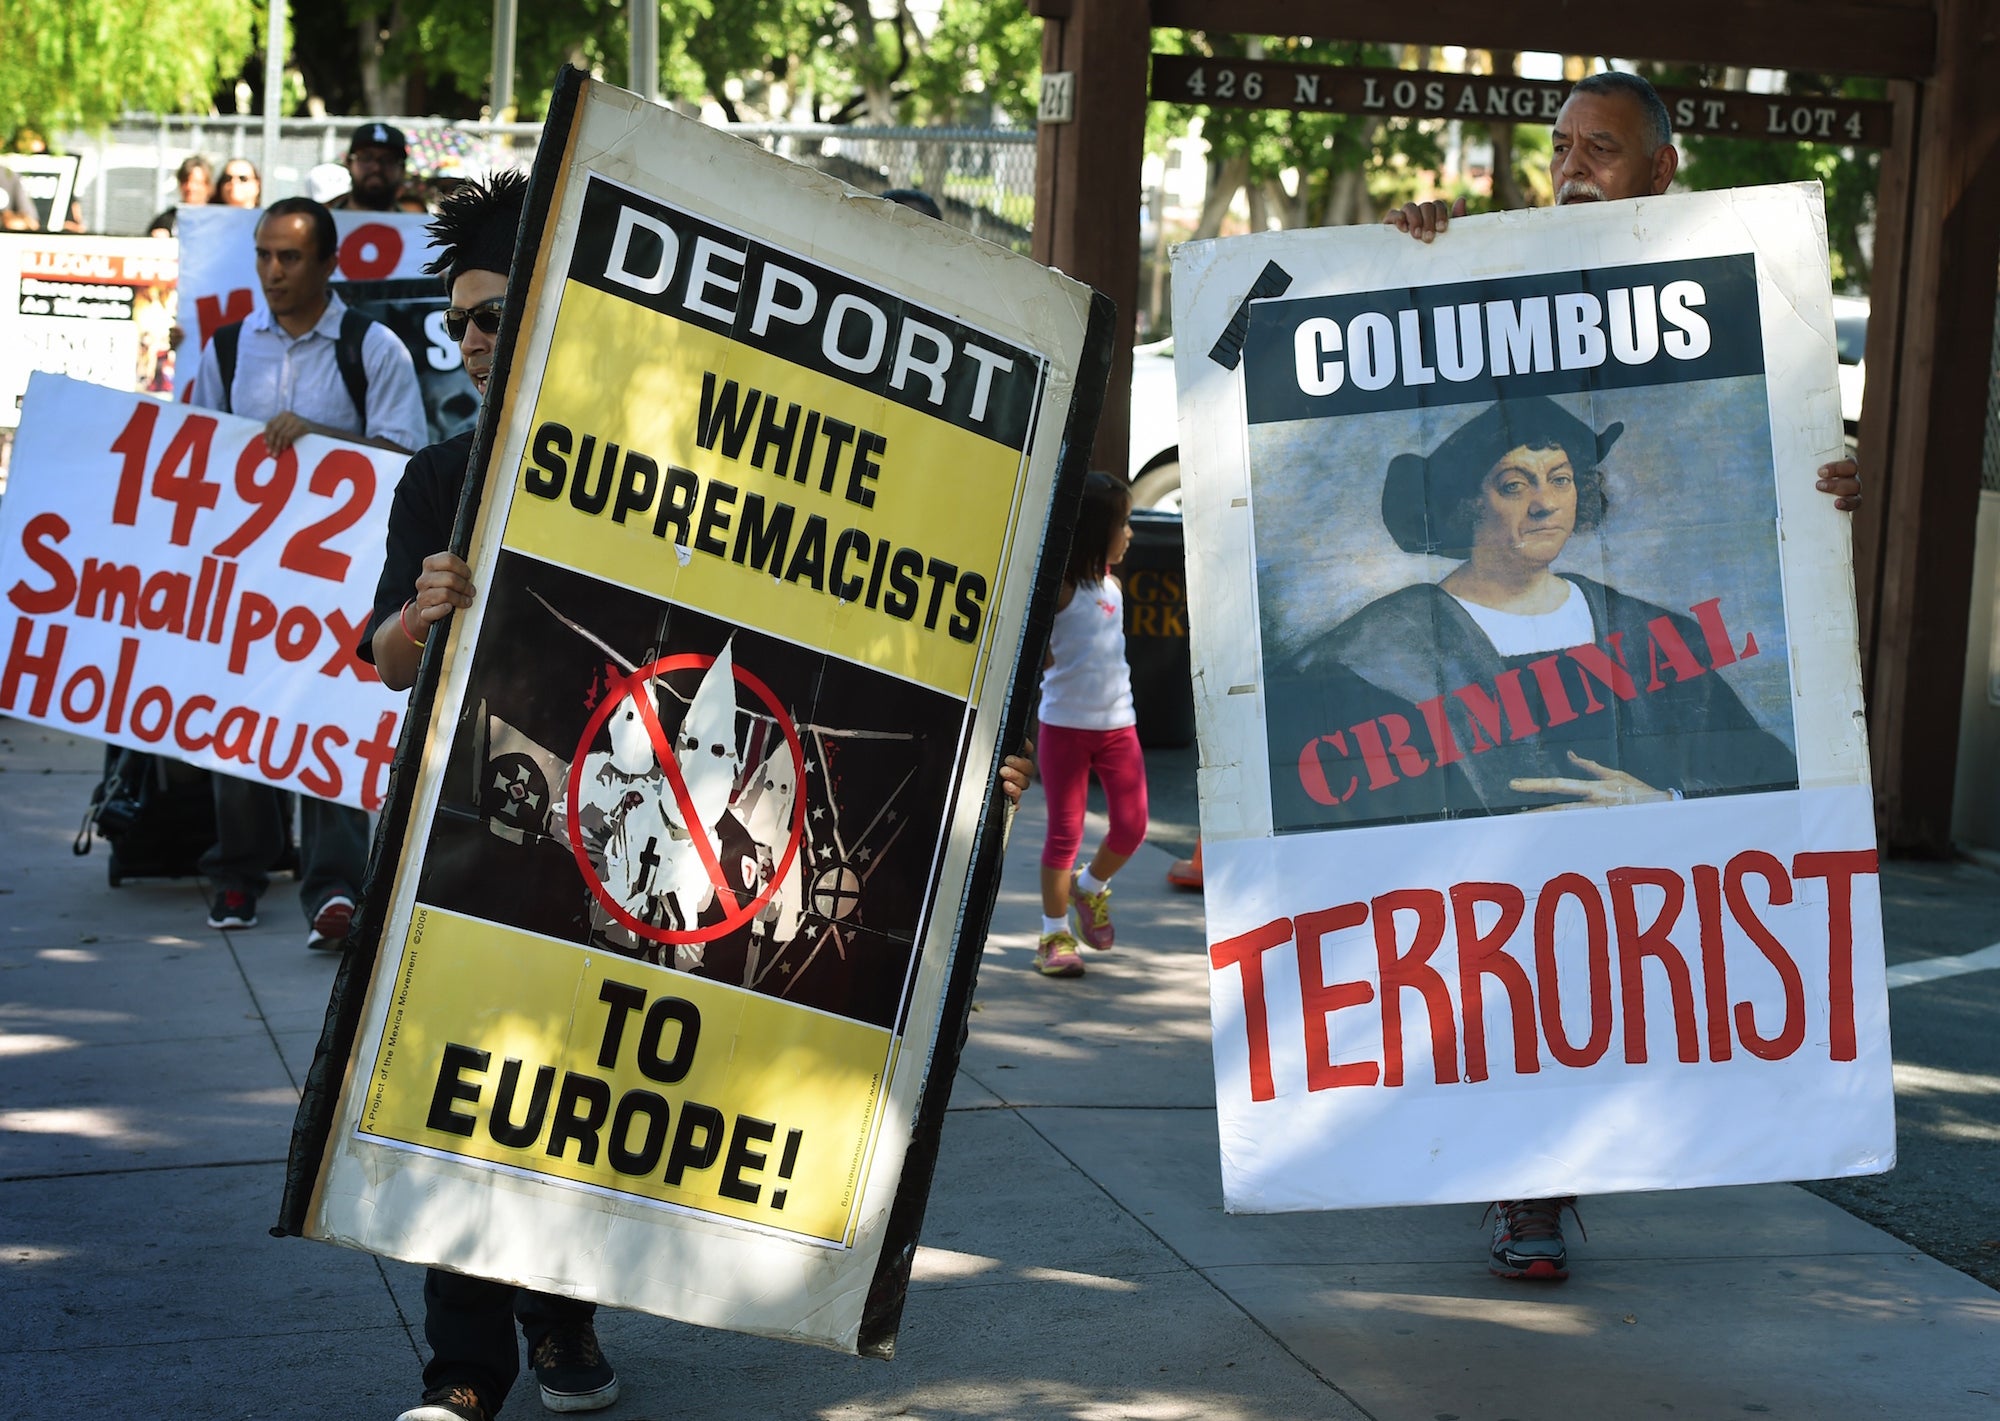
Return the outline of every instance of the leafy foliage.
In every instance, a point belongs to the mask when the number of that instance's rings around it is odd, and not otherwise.
[[[256,47],[260,7],[255,0],[160,0],[146,5],[124,0],[0,0],[0,56],[4,56],[6,79],[0,86],[0,134],[29,124],[45,131],[71,127],[100,128],[127,110],[204,111],[220,77],[235,73]]]
[[[1041,30],[1021,0],[945,0],[927,39],[904,2],[886,18],[874,17],[866,0],[650,0],[659,8],[660,82],[664,98],[690,103],[712,100],[733,118],[918,124],[989,122],[996,112],[1022,122],[1033,114]],[[353,64],[353,30],[380,37],[380,65],[387,74],[425,78],[425,93],[445,100],[454,117],[474,117],[490,85],[492,0],[347,0],[347,5],[302,16],[299,57],[314,90],[333,104],[352,105],[358,88],[338,67]],[[538,0],[519,6],[514,97],[519,118],[542,117],[560,67],[576,64],[617,83],[629,83],[629,10],[624,0]]]
[[[938,23],[920,60],[912,68],[908,122],[977,125],[1000,119],[1023,126],[1032,124],[1038,107],[1042,24],[1028,13],[1023,0],[944,0]]]
[[[1872,272],[1862,239],[1873,227],[1880,166],[1880,151],[1809,142],[1784,142],[1714,137],[1689,137],[1678,140],[1684,158],[1679,181],[1694,190],[1714,190],[1751,185],[1818,180],[1824,189],[1833,284],[1837,288],[1866,293]],[[1791,95],[1881,99],[1887,91],[1883,81],[1794,72],[1786,75],[1784,92]],[[1725,75],[1721,69],[1655,66],[1647,69],[1648,78],[1663,86],[1721,85]]]
[[[1242,175],[1241,182],[1268,202],[1282,226],[1293,227],[1374,215],[1370,209],[1401,201],[1416,190],[1418,171],[1435,168],[1441,160],[1435,125],[1403,119],[1290,110],[1154,104],[1149,122],[1149,141],[1185,131],[1196,114],[1202,118],[1202,136],[1210,146],[1211,174]],[[1262,38],[1163,29],[1155,31],[1155,51],[1357,67],[1395,67],[1400,51],[1384,46],[1273,37]],[[1353,175],[1359,175],[1365,188],[1355,193]]]

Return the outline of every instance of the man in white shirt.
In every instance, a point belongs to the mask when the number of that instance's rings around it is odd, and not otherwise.
[[[268,207],[255,228],[256,264],[265,304],[238,325],[218,331],[203,350],[190,402],[265,422],[265,444],[275,455],[310,433],[407,452],[426,443],[426,421],[414,364],[406,347],[387,327],[354,313],[328,287],[337,265],[338,238],[331,212],[309,198],[288,198]],[[257,901],[286,846],[289,807],[285,794],[267,783],[218,774],[213,777],[218,841],[200,860],[215,892],[208,921],[211,928],[234,929],[255,926]],[[366,864],[370,833],[365,812],[318,799],[303,798],[300,817],[300,904],[310,925],[308,947],[338,951],[346,938]]]

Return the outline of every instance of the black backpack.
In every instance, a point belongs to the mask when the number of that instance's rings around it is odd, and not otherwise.
[[[374,318],[350,306],[343,313],[335,349],[338,369],[356,413],[362,434],[366,434],[367,420],[366,400],[368,383],[363,356],[363,347],[368,327],[376,323]],[[211,339],[216,351],[222,386],[222,411],[232,412],[233,381],[236,370],[242,323],[236,322],[218,329]]]
[[[72,851],[81,856],[90,852],[93,830],[110,846],[107,880],[115,888],[128,878],[189,876],[197,873],[200,856],[217,840],[210,773],[174,760],[112,745],[106,747],[104,776],[94,790]]]

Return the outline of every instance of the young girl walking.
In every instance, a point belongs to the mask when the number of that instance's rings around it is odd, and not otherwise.
[[[1048,826],[1041,862],[1042,929],[1036,957],[1038,969],[1047,976],[1075,977],[1086,971],[1077,939],[1100,951],[1113,946],[1109,881],[1141,845],[1147,826],[1147,790],[1125,650],[1121,586],[1107,569],[1121,561],[1131,538],[1129,488],[1111,475],[1097,470],[1088,475],[1082,508],[1065,571],[1042,682],[1038,760],[1048,807]],[[1104,841],[1081,874],[1075,868],[1082,841],[1089,777],[1094,773],[1103,787],[1111,825]],[[1075,906],[1078,934],[1069,932],[1069,910]]]

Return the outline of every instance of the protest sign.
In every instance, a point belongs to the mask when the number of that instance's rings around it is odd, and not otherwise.
[[[282,1228],[390,1255],[715,1326],[885,1353],[892,1343],[999,863],[994,779],[1003,751],[1019,743],[1060,569],[1042,541],[1073,518],[1110,349],[1108,303],[1053,272],[572,72],[559,89],[539,155],[460,527],[480,595],[427,654],[402,762],[360,940],[380,946],[336,998],[297,1132]]]
[[[76,155],[41,154],[0,154],[0,161],[13,169],[29,199],[34,203],[38,226],[44,232],[59,232],[70,218],[81,161]]]
[[[24,234],[0,243],[0,427],[15,427],[31,372],[40,370],[123,389],[162,390],[173,369],[169,340],[177,269],[176,244],[166,239],[104,237],[58,233]]]
[[[477,405],[457,347],[444,330],[443,313],[448,303],[440,281],[422,271],[432,254],[426,213],[333,211],[339,241],[338,262],[331,290],[346,302],[388,325],[411,352],[423,396],[429,441],[443,440],[470,427]],[[180,399],[188,398],[199,363],[199,354],[219,327],[242,320],[263,303],[256,270],[254,232],[261,210],[210,206],[181,209],[177,226],[181,255],[179,320],[183,333],[176,383]]]
[[[32,377],[0,512],[0,713],[370,810],[380,808],[404,706],[351,651],[372,600],[390,498],[406,456],[311,435],[273,459],[255,422],[39,372]]]
[[[1815,188],[1786,187],[1475,217],[1428,246],[1386,228],[1295,233],[1182,247],[1175,282],[1197,708],[1215,1054],[1225,1190],[1231,1209],[1251,1211],[1479,1200],[1871,1173],[1893,1162],[1894,1128],[1875,852],[1846,517],[1812,487],[1816,467],[1842,453],[1823,225]]]

